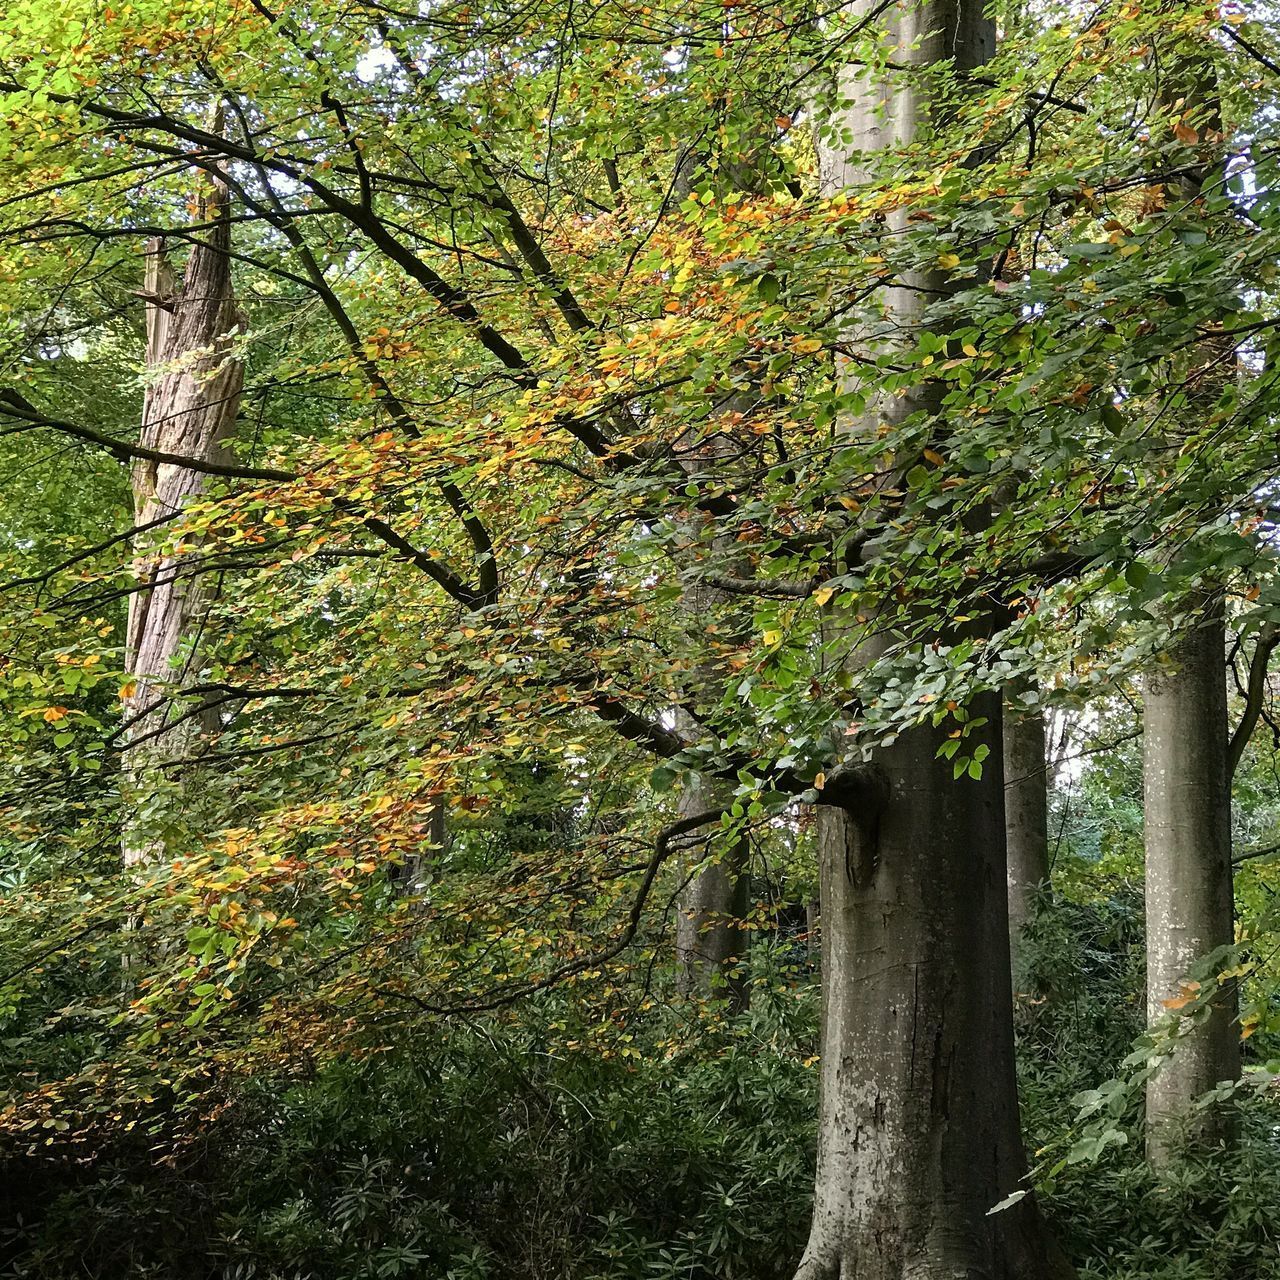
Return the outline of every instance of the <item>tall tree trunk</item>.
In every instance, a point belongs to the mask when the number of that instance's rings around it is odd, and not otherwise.
[[[995,1215],[987,1211],[1017,1188],[1024,1170],[1014,1069],[999,697],[986,694],[971,710],[988,721],[982,733],[990,752],[981,778],[953,780],[952,765],[937,755],[947,730],[925,726],[910,730],[875,758],[885,783],[885,804],[874,820],[852,809],[823,808],[817,821],[821,880],[823,1018],[819,1137],[814,1217],[798,1280],[1036,1280],[1070,1271],[1051,1247],[1032,1196]],[[853,67],[840,73],[838,91],[848,105],[839,121],[854,144],[852,154],[820,152],[825,190],[834,191],[859,177],[860,154],[911,141],[928,108],[918,77]],[[854,13],[884,27],[889,63],[922,66],[952,58],[961,69],[977,66],[993,52],[994,30],[977,0],[929,0],[880,12],[872,0],[858,0]],[[888,331],[906,339],[920,322],[925,299],[947,287],[935,272],[925,272],[884,294]],[[873,438],[879,422],[927,405],[886,399],[867,420],[845,424],[845,430]]]
[[[682,869],[688,875],[677,905],[675,937],[677,990],[686,995],[727,998],[731,1011],[740,1012],[749,1005],[749,985],[743,964],[748,935],[743,927],[750,900],[749,842],[741,838],[709,860],[698,858],[694,867]],[[684,817],[727,801],[726,784],[695,776],[687,782],[678,800],[678,813]],[[712,593],[704,587],[687,587],[683,603],[697,617],[699,613],[695,603]],[[706,680],[712,679],[711,671],[703,671]]]
[[[1011,947],[1016,960],[1021,932],[1033,914],[1037,894],[1050,878],[1048,842],[1046,736],[1045,719],[1042,711],[1023,711],[1007,706],[1003,717],[1008,899]]]
[[[1144,689],[1144,776],[1148,1015],[1153,1022],[1168,1016],[1166,1001],[1178,999],[1182,983],[1198,959],[1234,940],[1224,623],[1221,600],[1204,600],[1200,625],[1191,627],[1170,656],[1171,669],[1149,675]],[[1238,1079],[1240,1066],[1234,997],[1224,990],[1216,999],[1211,1018],[1188,1029],[1147,1087],[1147,1143],[1149,1158],[1159,1167],[1168,1167],[1182,1137],[1213,1145],[1230,1138],[1230,1117],[1223,1109],[1192,1113],[1191,1103],[1221,1081]]]
[[[742,839],[690,872],[678,904],[675,941],[678,990],[687,995],[726,996],[733,1012],[744,1010],[749,1002],[749,984],[743,961],[749,936],[743,926],[750,903],[749,841]],[[749,447],[730,432],[716,432],[705,438],[687,437],[683,442],[683,466],[693,480],[707,467],[745,455]],[[690,630],[700,635],[730,600],[725,593],[705,581],[687,581],[682,592],[681,609]],[[696,777],[687,782],[678,802],[682,817],[727,801],[730,790],[725,783]],[[693,686],[685,694],[692,703],[714,704],[722,692],[723,678],[712,663],[695,665]],[[735,560],[732,539],[714,538],[710,554],[714,566],[732,572]],[[757,400],[757,392],[730,394],[718,407],[724,415],[749,413]],[[686,726],[694,738],[700,728],[690,720]]]
[[[1144,842],[1145,848],[1148,1018],[1154,1022],[1168,1016],[1167,1001],[1179,998],[1180,985],[1197,959],[1234,941],[1234,888],[1231,855],[1231,754],[1227,717],[1225,612],[1221,593],[1202,592],[1192,601],[1188,629],[1168,655],[1171,669],[1151,673],[1144,687]],[[1217,995],[1211,1017],[1182,1037],[1147,1088],[1147,1152],[1157,1169],[1171,1166],[1183,1141],[1210,1146],[1231,1140],[1231,1114],[1224,1108],[1193,1112],[1191,1103],[1221,1081],[1238,1079],[1240,1068],[1234,988],[1229,986]],[[1222,125],[1215,66],[1195,45],[1175,40],[1160,53],[1162,101],[1171,109],[1194,109],[1200,129],[1218,131]],[[1188,419],[1197,430],[1234,368],[1229,337],[1204,337],[1188,354],[1201,368],[1188,381]],[[1193,210],[1204,182],[1218,170],[1213,150],[1207,150],[1203,167],[1184,169],[1170,183],[1179,200]]]
[[[191,248],[179,289],[161,239],[146,245],[147,365],[154,378],[145,395],[141,443],[151,450],[203,461],[218,460],[232,432],[242,390],[243,368],[231,353],[231,335],[240,323],[231,285],[229,204],[226,187],[216,181],[199,205],[198,221],[215,223],[205,237]],[[163,524],[151,538],[152,552],[141,546],[136,567],[140,582],[130,601],[126,640],[126,665],[133,677],[124,708],[130,727],[124,780],[123,859],[129,865],[163,853],[163,826],[155,821],[153,799],[174,784],[181,787],[181,761],[188,756],[201,726],[199,712],[167,697],[167,690],[188,683],[209,593],[194,557],[168,552],[161,545],[168,532]],[[139,460],[132,469],[136,524],[145,525],[176,512],[205,489],[206,474],[182,464]]]

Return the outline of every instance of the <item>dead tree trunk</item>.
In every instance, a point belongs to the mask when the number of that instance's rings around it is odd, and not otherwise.
[[[231,282],[229,202],[226,187],[216,182],[201,203],[198,221],[215,225],[189,253],[180,287],[168,262],[163,240],[150,240],[146,246],[147,366],[151,381],[145,394],[141,443],[151,450],[204,462],[218,460],[235,426],[244,373],[232,350],[232,337],[239,323]],[[126,758],[122,854],[127,865],[146,860],[164,851],[164,821],[154,801],[168,789],[181,786],[182,765],[200,729],[200,711],[172,698],[171,693],[190,681],[209,595],[196,555],[174,551],[163,524],[134,563],[139,583],[130,600],[126,639],[126,663],[132,682],[123,707],[130,727]],[[175,513],[204,490],[206,474],[180,463],[138,460],[133,469],[135,523],[145,526]]]

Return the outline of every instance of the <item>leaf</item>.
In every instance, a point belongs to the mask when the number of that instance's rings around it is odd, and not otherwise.
[[[959,266],[961,260],[959,256],[951,252],[947,252],[938,255],[937,261],[937,265],[946,270],[951,270]]]
[[[1019,1202],[1029,1194],[1029,1189],[1019,1189],[1008,1195],[987,1211],[986,1216],[991,1216],[1006,1210]]]

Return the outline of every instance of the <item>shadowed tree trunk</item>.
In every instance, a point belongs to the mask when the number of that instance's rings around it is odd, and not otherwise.
[[[1016,972],[1019,937],[1033,912],[1037,893],[1050,879],[1047,809],[1046,729],[1043,712],[1006,707],[1003,722],[1008,894],[1011,949],[1014,955]]]
[[[741,1011],[749,1004],[749,989],[745,973],[741,972],[747,936],[742,925],[749,907],[748,842],[740,839],[734,846],[690,876],[680,898],[676,924],[677,986],[684,995],[726,996],[733,1011]],[[679,815],[689,816],[720,802],[714,787],[698,782],[687,784],[679,799]]]
[[[1179,999],[1182,984],[1197,960],[1234,939],[1224,621],[1221,600],[1205,600],[1199,625],[1193,624],[1169,658],[1169,668],[1148,676],[1144,691],[1144,837],[1145,841],[1148,1017],[1154,1023],[1168,1015],[1167,1001]],[[1147,1144],[1149,1158],[1159,1167],[1167,1167],[1183,1137],[1210,1146],[1230,1138],[1230,1115],[1221,1108],[1191,1114],[1191,1103],[1221,1081],[1237,1079],[1240,1067],[1234,993],[1229,987],[1220,992],[1209,1019],[1188,1029],[1147,1087]]]
[[[242,365],[231,355],[231,335],[240,323],[231,286],[229,205],[226,188],[217,182],[201,201],[197,221],[216,224],[190,251],[179,288],[160,239],[146,245],[147,367],[152,379],[145,395],[141,443],[151,450],[203,461],[218,461],[235,425],[243,379]],[[156,821],[156,800],[170,784],[181,787],[181,765],[201,727],[201,711],[169,698],[166,691],[190,681],[209,592],[195,556],[165,549],[167,527],[151,535],[152,550],[141,545],[135,567],[140,586],[130,598],[126,640],[126,665],[133,679],[123,709],[131,724],[126,762],[122,851],[126,865],[146,860],[164,851],[163,824]],[[205,489],[206,474],[179,463],[138,460],[132,474],[136,524],[145,525],[175,513]]]
[[[749,985],[741,963],[748,936],[742,926],[750,904],[749,842],[741,838],[731,847],[689,869],[677,906],[675,937],[678,991],[686,995],[727,998],[732,1011],[739,1012],[749,1004]],[[678,813],[683,818],[727,801],[727,784],[695,775],[685,784],[678,801]],[[684,605],[693,617],[704,616],[698,604],[717,594],[705,586],[689,586],[684,593]],[[708,681],[713,678],[710,671],[702,672]]]
[[[1017,1189],[1024,1170],[1013,1055],[1000,702],[995,694],[979,697],[970,710],[987,723],[971,740],[990,749],[981,778],[953,780],[952,764],[938,756],[947,728],[910,729],[874,759],[884,784],[880,809],[823,807],[817,819],[821,881],[823,1014],[819,1141],[813,1223],[797,1280],[1038,1280],[1071,1272],[1049,1242],[1032,1196],[993,1216],[987,1211]],[[859,178],[860,155],[912,140],[928,109],[919,76],[850,67],[837,77],[844,108],[838,121],[853,144],[850,152],[820,147],[824,189],[833,192]],[[867,1],[853,10],[881,27],[889,62],[920,67],[951,58],[960,69],[976,67],[993,52],[994,31],[979,2],[929,0],[884,11]],[[947,288],[942,275],[929,270],[884,291],[885,332],[909,343],[928,299]],[[873,440],[880,423],[931,407],[927,388],[908,401],[886,397],[867,414],[842,428]],[[867,346],[885,338],[866,332],[850,335]],[[891,229],[905,228],[905,211],[890,216]]]

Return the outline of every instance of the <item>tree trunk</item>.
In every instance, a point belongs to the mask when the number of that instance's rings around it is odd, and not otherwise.
[[[675,941],[678,990],[685,995],[726,996],[732,1011],[739,1012],[749,1005],[749,982],[743,967],[749,935],[742,927],[750,904],[749,843],[745,838],[689,875],[678,904]],[[682,440],[683,466],[692,479],[716,463],[742,456],[748,446],[728,432],[717,431],[702,439],[691,435]],[[701,639],[709,623],[724,611],[728,598],[723,591],[697,579],[685,583],[680,606],[689,629]],[[686,785],[679,799],[679,813],[684,817],[726,800],[727,784],[694,777]],[[712,664],[700,663],[694,666],[694,682],[684,695],[691,703],[714,704],[722,693],[723,677]],[[733,572],[735,559],[732,541],[722,537],[712,540],[711,559],[713,566]],[[718,407],[722,415],[750,413],[756,399],[756,393],[736,393],[725,398]],[[677,711],[677,718],[695,739],[701,729],[685,711]]]
[[[146,448],[203,461],[218,460],[234,428],[244,372],[230,350],[230,339],[239,322],[231,285],[229,204],[225,187],[218,183],[202,203],[197,221],[216,223],[205,239],[192,246],[178,291],[160,239],[147,242],[147,365],[154,378],[145,395],[141,442]],[[156,800],[174,785],[181,787],[181,761],[188,756],[200,726],[200,711],[171,700],[166,690],[189,682],[209,595],[195,557],[163,549],[170,530],[163,526],[152,536],[153,552],[141,546],[135,568],[140,583],[130,600],[126,639],[126,665],[133,678],[123,706],[130,728],[125,770],[122,851],[126,865],[147,860],[164,852],[163,821],[156,822]],[[141,526],[176,512],[204,490],[206,475],[183,465],[140,460],[133,467],[135,520]]]
[[[888,803],[876,821],[859,823],[841,810],[823,809],[819,816],[822,899],[823,1036],[818,1172],[813,1225],[800,1276],[866,1280],[1040,1280],[1060,1272],[1031,1197],[994,1216],[987,1211],[1017,1187],[1024,1171],[1014,1070],[1003,843],[1002,782],[998,768],[987,768],[980,780],[953,780],[950,762],[936,757],[946,730],[925,727],[907,733],[877,760],[890,782]],[[998,704],[992,695],[975,704],[975,715],[988,715],[989,763],[1000,759]]]
[[[1024,712],[1006,707],[1003,719],[1008,898],[1011,947],[1016,958],[1020,934],[1033,914],[1037,893],[1049,880],[1047,801],[1046,731],[1043,711]]]
[[[744,1010],[749,1002],[749,985],[743,967],[747,935],[742,926],[749,906],[748,843],[740,839],[731,849],[690,876],[680,898],[676,927],[677,985],[682,994],[727,998],[732,1012]],[[717,799],[701,782],[686,785],[679,802],[679,811],[682,817],[710,807]]]
[[[983,695],[971,711],[988,719],[982,736],[991,751],[981,778],[954,780],[951,762],[937,757],[947,729],[918,726],[876,755],[888,796],[877,818],[832,807],[819,814],[823,1012],[820,1120],[814,1218],[797,1280],[1039,1280],[1071,1272],[1048,1240],[1032,1196],[993,1216],[987,1212],[1017,1188],[1024,1171],[1014,1069],[999,696]],[[839,96],[847,103],[838,122],[853,151],[820,147],[824,190],[832,192],[862,177],[863,154],[912,140],[929,107],[918,76],[849,67],[838,75]],[[880,12],[872,0],[859,0],[854,13],[884,27],[888,61],[923,66],[953,57],[959,68],[976,67],[993,53],[994,31],[977,0],[929,0]],[[881,295],[888,316],[883,333],[851,334],[865,345],[910,339],[928,297],[946,288],[943,277],[928,270]],[[844,430],[873,440],[880,422],[926,407],[927,388],[913,400],[887,399]],[[905,227],[905,212],[890,220]]]
[[[1221,602],[1206,602],[1200,626],[1191,627],[1170,657],[1174,667],[1148,676],[1144,692],[1144,775],[1148,1017],[1153,1023],[1164,1018],[1196,960],[1234,940],[1224,627]],[[1193,1101],[1222,1081],[1238,1079],[1240,1067],[1234,996],[1225,991],[1216,999],[1210,1019],[1188,1030],[1147,1088],[1147,1143],[1149,1158],[1159,1167],[1168,1167],[1183,1137],[1209,1146],[1230,1139],[1230,1117],[1223,1109],[1190,1114]]]

